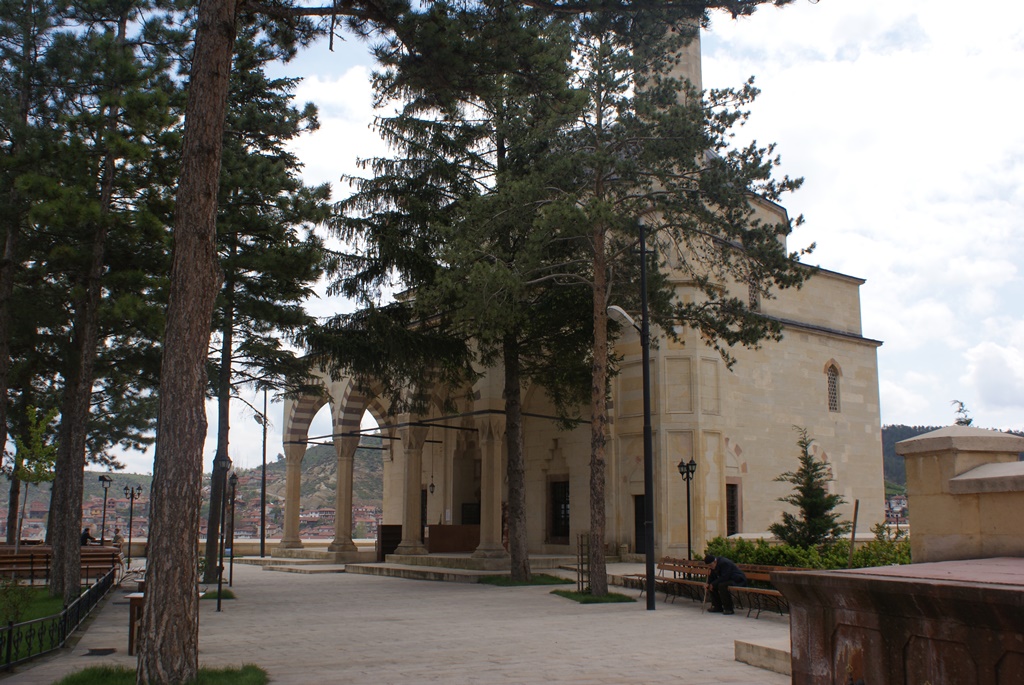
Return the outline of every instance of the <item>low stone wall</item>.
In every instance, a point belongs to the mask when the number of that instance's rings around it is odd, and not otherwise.
[[[905,683],[909,685],[942,684],[970,685],[981,684],[1006,685],[1024,683],[1024,559],[1004,558],[837,571],[791,572],[772,575],[774,584],[788,597],[791,614],[792,683],[796,685],[831,685],[845,683]]]
[[[235,539],[234,544],[234,550],[235,556],[260,556],[260,541],[249,539]],[[134,538],[132,542],[132,552],[131,556],[133,559],[145,557],[148,542],[146,538]],[[317,539],[315,540],[303,540],[303,549],[320,550],[326,551],[332,540]],[[372,539],[358,539],[354,541],[359,551],[374,550],[376,541]],[[280,539],[266,539],[265,551],[267,556],[271,556],[274,549],[278,547]],[[206,538],[201,538],[198,542],[198,550],[200,554],[205,553]],[[122,553],[127,554],[128,545],[127,540],[122,546]]]

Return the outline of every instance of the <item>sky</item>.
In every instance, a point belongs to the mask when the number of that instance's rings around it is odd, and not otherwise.
[[[792,217],[803,215],[806,223],[790,236],[791,251],[815,242],[817,248],[804,261],[867,280],[861,290],[862,334],[883,343],[878,352],[882,424],[950,425],[955,418],[952,400],[963,400],[978,427],[1024,430],[1024,240],[1024,134],[1019,107],[1024,104],[1024,2],[999,0],[970,7],[952,0],[799,0],[784,9],[762,8],[751,17],[735,20],[717,13],[702,38],[704,88],[739,86],[752,75],[762,91],[740,136],[777,144],[782,173],[806,178],[802,188],[782,201]],[[386,148],[371,130],[373,115],[369,77],[373,67],[366,45],[355,41],[312,46],[280,72],[302,78],[295,100],[317,104],[322,128],[295,143],[307,183],[334,182],[336,200],[348,192],[338,177],[359,172],[356,160],[386,154]],[[230,451],[237,466],[252,467],[260,464],[262,434],[250,408],[235,402]],[[271,404],[267,452],[272,461],[281,450],[282,404]],[[318,317],[350,309],[350,304],[325,297],[310,304]],[[214,454],[216,419],[210,406],[210,431],[204,456],[207,470]],[[132,470],[151,471],[152,456],[123,458]],[[318,417],[311,434],[330,433],[326,408]],[[262,398],[245,397],[262,408]]]

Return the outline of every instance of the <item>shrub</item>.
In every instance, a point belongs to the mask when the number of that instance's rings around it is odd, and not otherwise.
[[[805,549],[784,544],[774,545],[763,539],[752,542],[740,539],[732,540],[718,537],[708,542],[705,553],[726,557],[739,564],[779,566],[826,570],[847,568],[849,561],[849,540],[836,540],[815,548]],[[854,552],[852,568],[861,568],[911,563],[909,539],[904,535],[890,536],[883,525],[879,524],[872,529],[876,538]]]
[[[30,587],[19,583],[18,579],[0,579],[0,621],[4,624],[11,622],[18,623],[31,603],[33,593]]]
[[[782,513],[782,522],[772,524],[769,529],[778,538],[786,544],[804,548],[812,548],[836,539],[851,529],[851,524],[840,520],[835,508],[845,501],[840,495],[828,493],[829,469],[825,463],[816,459],[809,451],[813,442],[805,428],[796,427],[799,437],[796,443],[800,449],[799,461],[800,467],[794,472],[785,472],[774,480],[793,484],[793,494],[778,499],[799,508],[797,515],[787,512]]]

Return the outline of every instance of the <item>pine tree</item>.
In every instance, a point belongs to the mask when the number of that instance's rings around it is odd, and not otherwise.
[[[169,572],[174,559],[186,558],[198,532],[198,522],[177,523],[177,506],[198,496],[201,473],[201,452],[205,427],[202,374],[206,358],[206,337],[219,285],[215,258],[216,194],[231,61],[238,7],[228,0],[211,0],[200,4],[190,79],[190,99],[186,109],[186,130],[174,228],[175,238],[165,350],[161,371],[160,428],[154,475],[154,505],[151,515],[150,554],[158,559],[156,577],[166,576],[166,583],[155,584],[161,594],[148,593],[143,628],[151,639],[142,643],[138,676],[139,683],[183,682],[194,678],[198,669],[196,606],[191,578]],[[388,32],[415,47],[417,13],[406,3],[356,3],[300,9],[288,6],[256,5],[247,9],[273,21],[272,28],[293,35],[295,16],[324,17],[322,29],[333,37],[337,17],[342,17],[354,33],[365,37],[377,31]],[[698,2],[685,2],[692,7],[724,7],[736,14],[749,14],[762,4],[786,4],[792,0],[766,0]],[[605,0],[583,3],[525,1],[521,4],[571,12],[609,8]],[[404,340],[401,311],[389,320],[397,341]],[[451,349],[449,341],[426,339],[425,352]],[[153,616],[167,616],[165,610],[182,619],[155,624]],[[421,50],[422,64],[430,66],[431,52]],[[471,72],[475,64],[461,63],[461,73]],[[632,11],[631,5],[611,8]],[[648,0],[656,7],[664,0]],[[366,339],[354,343],[365,347]]]
[[[145,184],[151,179],[146,170],[154,141],[177,123],[167,106],[168,96],[177,90],[167,73],[171,66],[165,52],[168,46],[153,51],[149,46],[162,22],[158,20],[138,26],[132,18],[151,9],[145,1],[115,6],[81,8],[71,14],[78,26],[57,35],[47,61],[59,81],[66,84],[52,100],[60,112],[61,133],[52,184],[35,208],[36,215],[45,217],[47,229],[60,245],[49,258],[50,277],[64,283],[69,293],[69,321],[60,368],[62,379],[57,467],[52,499],[60,505],[53,508],[48,532],[55,552],[49,592],[70,602],[78,595],[82,487],[98,355],[104,336],[105,275],[110,265],[107,242],[132,240],[150,217]],[[162,254],[164,243],[162,238],[154,247]]]
[[[221,506],[230,460],[229,456],[230,402],[242,384],[286,390],[304,378],[309,361],[301,359],[283,342],[296,339],[316,321],[302,306],[328,263],[328,252],[311,229],[327,217],[329,186],[305,187],[297,177],[301,164],[285,147],[294,137],[317,128],[316,110],[310,104],[300,111],[292,105],[292,93],[299,79],[268,79],[264,66],[282,56],[280,49],[249,27],[242,28],[236,46],[222,164],[218,240],[225,281],[213,315],[214,336],[211,363],[211,385],[218,404],[218,436],[211,489],[204,583],[216,581]]]
[[[805,428],[797,427],[800,466],[798,470],[781,474],[774,480],[793,484],[794,493],[778,499],[799,508],[799,515],[783,512],[781,522],[773,524],[769,527],[771,533],[786,544],[807,549],[818,546],[850,531],[851,523],[840,521],[835,508],[846,501],[839,495],[828,493],[828,483],[831,479],[830,470],[827,464],[816,459],[809,450],[813,442]]]
[[[730,345],[754,346],[780,336],[780,325],[749,308],[749,288],[769,298],[774,289],[798,286],[811,274],[784,246],[783,238],[793,230],[789,220],[769,225],[754,217],[753,197],[775,200],[801,183],[797,180],[772,178],[777,162],[772,147],[732,149],[730,130],[747,116],[744,108],[757,94],[752,85],[700,94],[674,70],[681,52],[706,20],[703,11],[669,4],[637,14],[585,13],[574,21],[574,87],[587,98],[576,120],[553,146],[567,166],[559,194],[546,211],[562,223],[565,236],[573,235],[588,251],[587,283],[591,297],[594,336],[591,351],[590,573],[592,593],[605,594],[605,449],[608,426],[607,403],[610,346],[607,307],[635,285],[621,278],[634,273],[638,222],[644,222],[649,251],[657,255],[649,288],[652,318],[671,336],[676,326],[693,329],[731,365]],[[686,283],[687,293],[676,291],[678,283]]]

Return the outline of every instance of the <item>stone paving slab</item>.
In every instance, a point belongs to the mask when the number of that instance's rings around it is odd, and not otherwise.
[[[761,619],[702,613],[699,605],[683,600],[667,604],[659,598],[655,612],[645,610],[645,603],[581,605],[551,594],[548,586],[505,588],[478,584],[433,582],[350,574],[317,575],[264,573],[256,566],[236,566],[233,591],[239,599],[223,601],[223,612],[216,613],[216,601],[200,601],[200,660],[203,665],[223,666],[253,663],[267,669],[274,685],[425,683],[467,684],[490,683],[642,684],[647,683],[722,683],[776,685],[790,682],[788,677],[735,661],[734,640],[775,641],[788,636],[788,618],[762,615]],[[135,666],[135,657],[127,657],[128,604],[123,590],[115,589],[75,646],[3,679],[4,684],[49,685],[73,670],[102,663]],[[88,656],[109,648],[117,651],[105,656]]]

